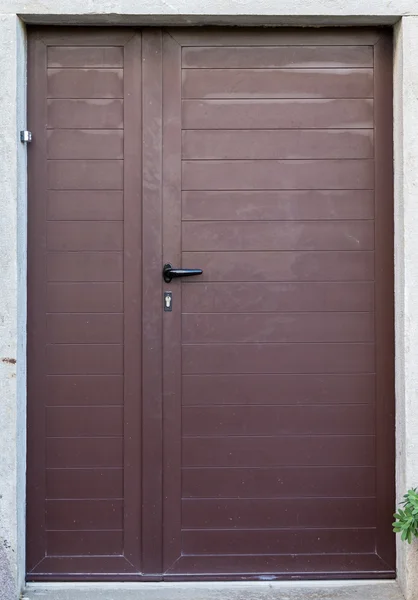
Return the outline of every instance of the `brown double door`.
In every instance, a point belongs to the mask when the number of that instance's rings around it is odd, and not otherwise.
[[[29,147],[28,446],[28,579],[338,578],[394,576],[394,540],[391,532],[394,480],[393,287],[391,112],[391,40],[383,30],[255,30],[90,30],[78,29],[33,30],[29,46],[29,124],[34,140]],[[163,282],[163,264],[203,270],[203,275]],[[166,293],[171,292],[170,311],[164,311]]]

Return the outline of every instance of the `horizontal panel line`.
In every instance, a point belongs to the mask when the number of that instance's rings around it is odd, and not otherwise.
[[[213,557],[219,558],[224,557],[253,557],[257,556],[266,557],[283,557],[281,556],[292,557],[306,556],[310,557],[315,556],[327,557],[334,556],[355,557],[360,556],[377,556],[375,552],[364,553],[356,552],[326,553],[323,552],[299,553],[263,554],[264,553],[238,554],[234,552],[229,554],[191,554],[183,553],[181,558],[188,557],[202,558]],[[320,570],[312,569],[312,571],[297,572],[304,576],[309,575],[308,579],[313,579],[319,574],[323,573],[328,574],[327,579],[323,582],[326,586],[326,580],[333,579],[336,572],[332,571],[330,572],[324,568]],[[370,573],[370,570],[364,571],[365,570],[358,571],[353,569],[352,571],[345,571],[345,580],[348,573],[353,573],[358,576],[359,574]],[[382,571],[371,571],[376,574],[374,579],[378,579]],[[256,577],[257,581],[260,581],[262,576],[257,576],[252,572],[250,576]],[[232,572],[233,576],[240,577],[240,572]],[[270,573],[276,573],[273,569],[264,574],[264,577]],[[395,569],[386,569],[384,572],[392,573]],[[296,577],[293,575],[292,579]]]
[[[376,433],[370,433],[366,434],[362,433],[351,434],[347,433],[309,433],[305,434],[301,433],[290,433],[288,434],[273,435],[269,434],[264,435],[258,434],[239,434],[241,435],[233,434],[210,434],[204,435],[182,434],[182,439],[223,439],[238,438],[261,439],[301,438],[320,438],[324,437],[329,438],[334,437],[339,439],[344,438],[376,438]],[[286,406],[290,406],[288,405],[272,405],[277,407]],[[188,406],[184,406],[181,408],[188,408]],[[199,408],[204,408],[204,406],[199,406]],[[242,468],[240,467],[231,467],[234,468]],[[244,405],[236,405],[239,406],[246,406]],[[328,465],[332,467],[334,465]]]
[[[81,316],[86,315],[84,316],[106,315],[110,315],[123,316],[125,312],[85,312],[87,311],[81,312],[65,312],[61,311],[53,312],[50,311],[45,313],[47,315],[45,316],[52,315],[77,315]],[[193,314],[195,313],[190,313]]]
[[[46,250],[47,254],[54,255],[61,255],[72,254],[70,255],[79,254],[109,254],[120,255],[118,256],[124,255],[124,252],[119,250],[93,250],[95,249],[89,250],[52,250],[47,248]],[[361,250],[357,252],[362,252]]]
[[[227,346],[236,345],[240,346],[245,345],[278,345],[283,346],[304,344],[305,345],[327,345],[331,344],[340,345],[347,345],[351,346],[354,345],[358,346],[359,345],[374,346],[376,342],[374,341],[357,341],[348,340],[339,342],[327,341],[308,341],[294,342],[290,341],[284,342],[276,341],[278,342],[233,342],[235,341],[229,342],[224,341],[218,342],[198,342],[182,343],[182,346]],[[105,345],[118,345],[116,344],[102,344]]]
[[[56,130],[65,131],[70,131],[74,130],[75,131],[79,130],[88,131],[101,131],[101,129],[96,127],[94,128],[86,128],[86,127],[79,129],[81,128],[65,127],[45,127],[46,132],[47,131],[58,131]],[[107,129],[105,130],[112,131],[121,131],[123,132],[125,128],[124,129],[124,126],[120,127],[111,129]],[[81,101],[83,100],[81,99],[77,99]]]
[[[78,223],[82,222],[91,223],[98,223],[102,224],[115,223],[120,223],[124,221],[124,219],[46,219],[46,223]],[[93,191],[97,192],[100,190],[95,190]],[[365,220],[367,219],[362,219]]]
[[[283,283],[294,284],[317,283],[373,283],[376,281],[373,279],[371,280],[367,279],[345,280],[335,280],[330,280],[218,280],[211,280],[188,282],[184,281],[180,282],[184,285],[205,285],[208,283],[222,284],[241,283],[254,283],[258,284],[267,283]],[[109,283],[114,283],[112,282],[106,282]]]
[[[93,132],[98,131],[102,132],[109,131],[111,132],[116,131],[121,131],[121,128],[111,127],[113,128],[105,127],[95,127],[91,128],[83,127],[67,127],[69,128],[61,127],[50,127],[46,129],[49,129],[55,131],[64,131],[69,130],[81,132]]]
[[[232,162],[236,163],[245,162],[306,162],[329,162],[345,161],[368,162],[374,162],[374,157],[364,158],[349,157],[329,158],[326,157],[320,158],[244,158],[239,159],[233,158],[183,158],[183,155],[180,162],[187,163],[199,162],[204,163],[223,162]],[[49,161],[54,160],[87,160],[85,159],[48,159]],[[88,159],[91,160],[124,160],[122,159]]]
[[[91,373],[88,372],[84,373],[46,373],[46,376],[59,376],[72,377],[76,376],[91,377],[95,375],[98,376],[123,376],[123,372],[118,372],[96,373]]]
[[[295,253],[322,253],[326,252],[330,253],[349,254],[374,254],[375,249],[354,250],[339,250],[335,249],[321,250],[316,250],[312,249],[306,250],[270,250],[272,249],[259,250],[188,250],[182,249],[182,253],[187,254],[199,254],[238,253],[241,255],[267,253],[272,254]],[[56,253],[66,254],[69,251],[57,251]],[[120,254],[123,252],[117,251],[113,253]],[[98,252],[93,250],[94,251],[82,251],[85,252]],[[102,251],[105,252],[111,253],[114,251]],[[77,250],[72,252],[78,252]]]
[[[350,344],[363,345],[375,345],[375,341],[359,341],[357,342],[352,340],[342,341],[311,341],[289,341],[285,342],[281,341],[249,341],[213,342],[192,342],[188,343],[182,342],[182,347],[201,346],[207,347],[216,346],[232,346],[230,345],[239,346],[261,346],[284,345],[346,345]],[[57,343],[56,345],[66,345],[66,343]],[[83,344],[81,345],[95,345],[93,344]],[[113,345],[111,344],[103,344],[106,345]]]
[[[118,280],[106,280],[104,281],[100,280],[96,281],[86,280],[57,280],[53,279],[53,280],[48,279],[46,282],[48,285],[51,284],[89,284],[108,283],[112,283],[121,284],[125,282],[122,279]]]
[[[272,131],[306,131],[304,132],[321,131],[325,133],[336,131],[347,131],[349,134],[354,128],[358,131],[374,131],[374,127],[359,127],[355,128],[345,127],[318,127],[314,128],[306,127],[295,128],[289,127],[275,127],[270,128],[268,127],[246,128],[225,128],[225,127],[213,129],[214,128],[192,127],[185,130],[199,132],[203,131],[214,132],[212,131],[221,132],[233,132],[240,131],[247,132],[252,134],[257,132]],[[87,128],[85,131],[89,131]],[[109,131],[113,131],[110,128]]]
[[[224,280],[205,279],[202,283],[206,284],[210,283],[219,284],[251,283],[259,284],[272,283],[286,283],[290,284],[301,283],[375,283],[375,280],[362,279],[350,280],[343,279],[321,280]],[[197,284],[199,282],[181,282],[183,285],[192,286]],[[50,282],[60,283],[72,283],[74,282],[65,280],[57,282],[54,280]],[[110,281],[106,283],[122,283],[122,279],[117,281]],[[77,281],[73,283],[85,283],[82,281]]]
[[[74,374],[70,374],[71,377],[107,377],[109,376],[123,378],[123,374],[110,374],[106,373],[102,374],[84,374],[76,373]],[[66,374],[50,374],[46,373],[46,377],[67,377],[70,375]]]
[[[51,66],[47,64],[47,71],[64,71],[68,70],[77,71],[95,70],[102,71],[123,71],[125,66],[105,66],[101,65],[87,66]],[[352,67],[358,69],[371,68],[369,67]],[[349,69],[351,67],[340,67],[345,69]],[[320,68],[327,69],[331,67],[322,67]],[[295,69],[302,68],[300,67],[295,67]],[[83,46],[77,45],[78,48]],[[107,44],[106,47],[110,47]],[[117,47],[116,45],[112,47]]]
[[[320,47],[325,49],[334,47],[343,49],[350,48],[365,47],[373,48],[375,42],[366,42],[362,43],[360,39],[354,43],[354,42],[334,44],[324,44],[320,42],[313,43],[309,43],[309,38],[305,41],[297,43],[293,43],[290,41],[286,41],[286,43],[282,44],[278,42],[274,43],[264,43],[261,45],[252,45],[248,43],[244,44],[238,44],[234,43],[221,46],[215,45],[209,43],[205,45],[201,44],[186,44],[182,45],[182,49],[195,48],[200,49],[202,48],[217,49],[241,48],[250,50],[270,47],[280,49],[288,47],[292,48],[297,47],[301,48],[308,47]],[[346,40],[343,31],[340,35],[344,36],[340,39]],[[302,29],[301,33],[305,33],[307,31]],[[238,33],[239,30],[236,30],[232,33]],[[242,41],[239,38],[238,36],[238,41]]]
[[[223,131],[229,131],[233,132],[242,131],[296,131],[345,131],[349,132],[356,131],[374,131],[374,127],[365,128],[363,127],[343,127],[345,128],[331,127],[328,128],[324,127],[291,127],[269,127],[249,129],[242,127],[237,127],[226,130],[222,128],[213,127],[211,128],[202,128],[188,127],[183,125],[181,131],[206,131],[210,132]],[[56,128],[46,128],[50,130]],[[123,130],[123,128],[119,128],[119,130]]]
[[[124,159],[112,158],[88,158],[90,159],[84,158],[47,158],[47,162],[62,162],[66,161],[67,163],[68,161],[75,162],[84,162],[88,161],[101,162],[123,162]],[[307,159],[310,160],[312,159]],[[343,160],[345,159],[340,159]],[[353,159],[356,160],[358,159]]]
[[[220,465],[210,466],[205,465],[189,467],[182,467],[182,470],[186,471],[206,471],[215,469],[219,469],[223,470],[228,469],[237,469],[254,471],[272,469],[289,469],[293,468],[320,469],[336,468],[340,469],[351,468],[377,468],[373,466],[357,464],[317,465],[301,465],[297,464],[292,467],[278,463],[277,464],[264,466],[263,465],[255,466],[224,466]]]
[[[71,192],[89,192],[104,193],[110,192],[112,193],[117,192],[121,192],[125,191],[123,189],[119,189],[95,188],[90,188],[86,189],[86,188],[64,189],[47,188],[47,193],[48,191]],[[329,190],[323,190],[326,191],[331,191]],[[72,159],[67,159],[70,160]]]
[[[55,70],[59,71],[63,68],[70,69],[78,71],[89,70],[94,70],[97,68],[94,66],[89,67],[87,66],[77,66],[69,67],[71,66],[63,67],[59,66],[55,67],[47,65],[47,70]],[[85,46],[77,44],[77,47],[86,47],[90,48],[99,47],[112,47],[123,48],[123,45],[116,45],[108,46],[106,43],[101,46],[95,46],[85,45]],[[123,66],[117,66],[111,67],[113,66],[106,67],[102,65],[102,66],[98,68],[105,69],[112,71],[123,71]],[[58,44],[49,46],[50,47],[60,47]]]
[[[183,315],[299,315],[310,314],[314,315],[323,314],[351,314],[349,315],[367,314],[374,315],[376,311],[348,311],[328,310],[324,311],[322,310],[300,311],[269,311],[239,312],[236,310],[232,310],[229,312],[209,312],[201,311],[181,313]],[[50,314],[83,314],[81,313],[47,313]],[[124,314],[122,313],[108,313],[111,314]],[[94,314],[103,314],[101,313],[91,313]]]
[[[47,345],[50,346],[67,346],[71,345],[86,346],[90,347],[93,346],[119,346],[124,347],[124,343],[101,342],[51,342],[47,341]]]
[[[108,190],[103,189],[99,188],[95,188],[82,189],[78,188],[49,188],[48,187],[47,192],[57,192],[55,191],[62,192],[107,192],[105,191],[118,192],[123,191],[123,188],[116,188]]]
[[[375,311],[348,311],[340,310],[342,311],[334,310],[330,311],[326,310],[319,310],[317,311],[264,311],[242,312],[233,311],[229,312],[182,312],[182,316],[199,314],[200,315],[228,315],[232,314],[237,315],[261,315],[270,314],[285,315],[292,316],[290,315],[325,314],[331,313],[336,314],[356,315],[360,314],[367,315],[373,315]],[[124,314],[122,313],[60,313],[63,314]],[[59,313],[51,313],[54,314],[61,314]],[[51,314],[50,312],[45,314]]]
[[[123,529],[109,529],[105,528],[107,529],[45,529],[46,532],[60,532],[65,533],[69,532],[73,533],[94,532],[120,532],[120,533],[124,531]]]
[[[236,434],[232,433],[222,436],[231,439],[245,439],[249,438],[254,439],[254,438],[258,439],[262,438],[267,439],[276,439],[300,437],[307,438],[328,438],[335,437],[339,438],[344,437],[348,438],[369,437],[376,437],[375,433],[362,434],[356,433],[348,434],[350,433],[313,433],[299,434],[294,432],[289,434],[271,435],[268,434],[264,435],[257,434],[251,435],[247,434]],[[218,439],[219,435],[215,434],[206,434],[194,435],[182,434],[182,439]],[[221,468],[251,468],[249,467],[228,466],[226,467],[218,467]],[[329,465],[330,469],[336,465]],[[298,465],[298,467],[303,467],[304,465]],[[309,464],[304,466],[310,468]],[[288,468],[295,468],[293,465]],[[195,467],[186,467],[190,469]],[[216,467],[207,467],[210,468],[218,468]],[[369,465],[365,465],[365,467],[369,467]]]
[[[74,502],[101,502],[106,501],[111,502],[122,501],[125,499],[122,497],[117,497],[107,498],[109,497],[100,498],[94,497],[96,498],[45,498],[50,502],[65,502],[69,501]]]
[[[125,345],[122,343],[113,343],[101,342],[91,343],[87,344],[83,342],[65,342],[59,343],[47,342],[46,345],[49,346],[59,346],[63,345],[70,346],[82,346],[86,345],[93,346],[109,346],[122,347]]]
[[[109,466],[109,467],[104,466],[86,467],[82,467],[76,466],[78,467],[46,467],[46,471],[103,471],[101,470],[108,471],[123,471],[123,466],[113,467]]]
[[[290,526],[288,527],[269,527],[264,528],[260,527],[256,528],[181,528],[182,532],[227,532],[244,531],[258,531],[262,532],[273,531],[302,531],[300,532],[309,531],[332,531],[339,530],[343,531],[362,530],[369,530],[373,531],[377,528],[371,526],[337,527],[308,527]]]
[[[351,221],[356,222],[374,222],[373,218],[369,219],[348,217],[347,218],[333,219],[328,219],[324,218],[318,219],[307,219],[303,218],[287,219],[213,219],[182,219],[182,223],[225,223],[225,222],[238,224],[245,223],[271,223],[292,222],[303,223],[301,222],[312,223],[321,223],[325,224],[330,223],[346,223]],[[96,221],[105,223],[110,222],[119,222],[117,221],[104,220],[102,221]],[[67,222],[63,220],[57,221],[52,220],[52,222]],[[349,201],[345,201],[348,205]]]
[[[373,65],[369,66],[342,66],[338,67],[332,66],[323,66],[319,67],[307,66],[297,67],[299,66],[286,67],[282,66],[278,67],[247,67],[243,66],[229,67],[220,67],[186,66],[182,64],[181,68],[186,71],[190,70],[199,71],[246,71],[266,71],[270,72],[285,71],[311,71],[316,72],[321,71],[360,71],[365,70],[373,72],[374,70]],[[102,69],[112,69],[112,67],[102,67]],[[65,67],[69,68],[78,69],[75,67]],[[48,67],[48,69],[52,69],[55,67]],[[88,67],[84,67],[84,69],[88,69]],[[56,69],[60,69],[57,66]],[[96,67],[92,67],[94,70]],[[118,69],[116,66],[115,70]]]
[[[286,500],[294,501],[305,500],[377,500],[375,496],[333,496],[312,496],[280,497],[244,497],[246,498],[235,496],[230,497],[224,496],[226,497],[181,497],[182,502],[192,502],[215,501],[220,502],[232,500],[235,501],[255,501]]]
[[[272,192],[270,193],[279,192],[296,193],[305,191],[312,192],[345,192],[350,191],[354,192],[369,191],[374,191],[374,188],[289,188],[248,188],[232,189],[228,188],[226,189],[217,189],[213,190],[199,189],[182,189],[181,192],[196,192],[208,194],[215,194],[219,192],[238,193],[243,193]],[[88,192],[92,190],[84,190]],[[97,190],[100,191],[107,191],[105,190]],[[106,190],[109,191],[116,191],[114,190]]]
[[[336,403],[319,404],[317,403],[310,404],[304,403],[282,404],[277,402],[269,404],[264,403],[260,404],[251,403],[245,404],[237,404],[225,402],[219,403],[214,402],[197,404],[182,404],[182,409],[191,408],[197,408],[201,409],[207,407],[223,407],[225,406],[237,408],[242,407],[272,407],[270,406],[279,407],[313,407],[332,406],[336,407],[345,406],[374,406],[375,400],[373,399],[367,402],[343,403],[334,402]],[[198,438],[200,436],[189,436],[187,438],[194,437]],[[228,436],[218,436],[221,437],[230,437]],[[299,437],[296,433],[295,437]],[[267,436],[259,436],[263,438]],[[258,437],[256,436],[248,436],[251,437]],[[374,436],[367,436],[369,437],[375,437]]]
[[[181,471],[190,471],[203,469],[206,470],[219,470],[217,469],[226,470],[249,470],[253,471],[262,470],[272,470],[281,469],[292,470],[306,468],[318,470],[321,469],[370,469],[375,470],[378,465],[277,465],[273,466],[265,466],[267,467],[259,466],[252,467],[246,466],[208,466],[204,467],[200,466],[187,466],[189,467],[182,466]],[[356,433],[350,436],[353,437],[358,437]],[[229,436],[232,437],[248,437],[246,436]],[[311,437],[322,437],[321,435]],[[330,435],[335,437],[335,433]],[[285,437],[294,437],[292,436],[282,436]]]
[[[89,553],[87,556],[86,553],[82,554],[55,554],[49,553],[45,558],[46,560],[53,559],[57,558],[61,560],[64,559],[81,558],[87,561],[92,558],[107,559],[122,558],[127,560],[124,554],[95,554]],[[92,573],[97,577],[97,581],[106,580],[105,576],[101,573]],[[118,580],[124,580],[125,572],[118,577]],[[61,580],[66,579],[66,575],[58,578]],[[71,574],[69,579],[71,582]],[[41,580],[44,581],[44,579]]]
[[[85,96],[81,97],[66,97],[46,96],[47,101],[48,100],[76,100],[80,101],[87,100],[104,100],[108,101],[119,100],[123,100],[124,98],[123,96],[101,97],[89,97]]]
[[[110,439],[123,440],[124,438],[123,432],[119,435],[111,435],[107,436],[101,435],[96,436],[92,435],[61,436],[46,436],[46,439],[52,439],[69,440],[73,439],[77,440],[81,438],[85,440],[85,439],[100,440],[98,439],[108,440]],[[47,406],[44,408],[74,408],[78,409],[83,407],[79,406],[63,406],[60,405],[56,406]],[[106,405],[98,405],[93,407],[94,408],[99,408],[101,409],[106,407]],[[89,406],[87,408],[91,408],[93,406]],[[119,405],[118,408],[123,406]],[[112,409],[115,406],[111,406]]]
[[[209,99],[203,96],[183,96],[182,94],[181,101],[187,101],[196,100],[205,102],[209,100],[215,101],[219,101],[219,100],[232,102],[240,100],[255,101],[263,100],[274,101],[307,101],[350,100],[367,101],[374,100],[374,96],[370,96],[332,97],[312,97],[298,96],[294,97],[272,96],[260,96],[260,97],[248,95],[238,96],[230,97],[232,96],[217,96],[219,97]],[[116,99],[118,98],[99,98],[101,99]],[[98,98],[91,98],[94,99],[100,99]],[[67,99],[73,99],[72,97]],[[84,99],[90,99],[89,97]]]
[[[202,373],[182,373],[182,377],[193,376],[191,377],[202,376],[233,376],[258,375],[256,376],[265,375],[288,375],[299,376],[303,375],[318,376],[318,375],[325,376],[346,375],[348,376],[359,375],[376,375],[376,372],[365,372],[361,371],[357,372],[342,373],[336,372],[329,372],[325,373],[321,372],[257,372],[247,372],[249,371],[243,373],[239,372],[226,372]]]

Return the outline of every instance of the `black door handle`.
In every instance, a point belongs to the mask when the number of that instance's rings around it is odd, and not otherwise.
[[[171,264],[168,263],[163,266],[163,278],[166,283],[170,283],[173,278],[194,276],[196,275],[200,275],[204,272],[200,269],[179,269],[173,268]]]

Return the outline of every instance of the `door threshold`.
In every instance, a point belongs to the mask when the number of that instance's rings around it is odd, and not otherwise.
[[[28,583],[22,598],[30,600],[243,600],[245,593],[245,600],[317,600],[403,600],[404,597],[396,581],[378,580],[357,581],[353,580],[339,580],[341,581],[231,582],[110,582],[62,582]]]

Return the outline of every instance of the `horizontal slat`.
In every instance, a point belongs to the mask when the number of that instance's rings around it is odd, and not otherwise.
[[[93,555],[121,555],[123,552],[123,531],[49,531],[47,534],[47,551],[49,556]]]
[[[234,530],[220,531],[199,530],[183,531],[182,536],[184,554],[208,554],[212,555],[226,554],[309,554],[363,552],[373,552],[375,542],[375,529],[298,529],[284,530],[254,530],[238,531]]]
[[[275,577],[288,580],[291,576],[300,575],[307,579],[312,578],[319,579],[323,577],[325,573],[334,573],[336,580],[343,572],[345,578],[349,577],[358,578],[360,574],[367,577],[373,578],[377,576],[395,577],[395,571],[382,561],[378,555],[373,553],[365,554],[337,554],[281,555],[250,555],[214,555],[182,556],[165,576],[166,580],[170,578],[175,581],[190,573],[210,573],[222,577],[226,574],[238,578],[247,575],[259,581],[260,574],[265,574],[270,579],[273,573]],[[73,562],[68,564],[68,568],[74,568]],[[52,563],[46,563],[48,567],[56,565]]]
[[[111,46],[49,46],[47,50],[47,67],[94,67],[98,68],[109,67],[123,67],[123,47]],[[347,48],[348,57],[350,55],[350,48]]]
[[[46,499],[102,499],[121,498],[123,495],[123,469],[47,469],[46,474]]]
[[[119,313],[123,311],[123,283],[103,283],[49,283],[47,286],[47,311],[52,313],[67,312],[83,313],[84,312],[104,312]],[[55,274],[59,276],[56,269]]]
[[[75,376],[48,376],[46,379],[46,392],[48,405],[52,406],[67,405],[71,406],[108,405],[123,405],[123,377],[118,375],[84,376],[79,375]]]
[[[184,467],[252,467],[305,466],[375,466],[375,436],[337,435],[331,435],[322,436],[316,435],[312,437],[287,436],[283,437],[210,437],[206,438],[198,437],[187,437],[182,440],[182,463]],[[238,416],[242,410],[238,408],[237,412]]]
[[[332,343],[324,344],[233,344],[185,345],[182,350],[184,374],[273,373],[366,373],[374,371],[374,346],[370,344],[336,344]]]
[[[112,100],[108,99],[49,99],[47,102],[47,128],[77,128],[96,129],[105,128],[110,129],[123,127],[123,100],[117,99]]]
[[[114,98],[123,98],[123,69],[110,69],[80,68],[76,69],[68,68],[48,68],[47,73],[47,97],[50,98]]]
[[[182,193],[182,221],[195,220],[233,220],[237,221],[254,220],[266,221],[275,220],[319,220],[374,219],[374,195],[372,190],[297,190],[275,191],[262,190],[264,191],[187,191]]]
[[[187,69],[182,71],[182,89],[184,98],[287,98],[373,98],[373,69],[261,69],[257,70],[245,69]],[[66,85],[61,83],[57,86],[51,86],[54,91],[57,87],[61,94]]]
[[[193,500],[189,499],[182,502],[182,522],[184,528],[223,528],[227,529],[238,528],[310,527],[374,527],[376,522],[376,502],[374,498],[342,498],[334,499],[303,498],[299,499],[251,500],[241,499],[213,500],[205,499]]]
[[[47,468],[83,468],[106,467],[123,467],[123,437],[83,438],[79,436],[74,438],[48,438],[46,441],[46,464]],[[64,529],[81,528],[76,526],[68,527],[61,525],[53,528]]]
[[[47,246],[48,250],[57,251],[123,251],[123,222],[94,221],[80,222],[52,221],[47,224]]]
[[[329,128],[373,128],[373,99],[278,99],[220,100],[182,100],[182,125],[184,129],[268,129]]]
[[[250,283],[200,283],[194,282],[193,285],[183,286],[182,306],[184,313],[235,313],[258,312],[329,311],[374,311],[374,282],[351,282],[338,282]]]
[[[374,313],[315,312],[313,313],[296,313],[276,314],[272,313],[256,314],[189,314],[183,315],[182,328],[182,343],[202,343],[275,342],[372,342],[374,338]]]
[[[59,129],[51,130],[47,130],[47,154],[50,159],[123,159],[123,131],[117,129],[113,130],[99,129]]]
[[[123,434],[123,408],[120,406],[97,406],[75,407],[54,406],[46,408],[46,435],[49,437],[88,437],[119,436]]]
[[[48,185],[50,189],[66,190],[119,190],[123,189],[123,161],[119,160],[50,160],[48,163]]]
[[[120,574],[131,574],[133,569],[132,565],[123,555],[117,556],[117,555],[112,556],[47,556],[39,563],[35,567],[33,571],[28,575],[28,579],[35,580],[42,578],[45,579],[46,574],[55,573],[67,574],[68,573],[93,573],[106,576],[113,574],[120,578]]]
[[[46,346],[46,365],[47,373],[53,375],[69,375],[73,374],[88,375],[95,375],[93,374],[106,375],[119,374],[123,373],[123,346],[119,345],[87,345],[75,344],[69,345],[63,344]]]
[[[80,343],[93,344],[108,343],[112,344],[123,343],[124,324],[123,315],[114,313],[108,314],[67,314],[53,313],[46,316],[46,335],[48,343],[68,343],[72,344]]]
[[[257,498],[332,497],[338,498],[371,496],[375,496],[375,469],[368,467],[292,467],[290,468],[265,468],[251,469],[229,468],[183,469],[182,477],[183,493],[183,498]]]
[[[244,46],[230,47],[185,47],[182,51],[182,68],[306,68],[367,67],[373,67],[373,48],[365,46],[338,46],[331,48],[324,46],[268,46],[248,47]]]
[[[292,160],[276,161],[272,160],[240,161],[183,161],[182,166],[183,180],[183,190],[207,190],[296,189],[372,189],[374,185],[374,163],[370,160]],[[62,184],[61,179],[56,179]]]
[[[47,214],[47,220],[99,221],[112,220],[123,220],[123,192],[119,191],[103,191],[51,191],[48,193]]]
[[[374,221],[337,221],[260,222],[239,221],[231,222],[200,222],[183,222],[182,227],[182,250],[187,251],[232,251],[241,250],[245,251],[294,250],[374,250]],[[72,228],[68,227],[68,237],[75,239],[77,234],[72,231],[77,225],[72,224]],[[55,235],[63,238],[62,246],[53,249],[72,249],[65,247],[64,231],[63,236]],[[80,237],[85,233],[81,229]],[[82,225],[88,231],[89,227]],[[98,224],[97,229],[101,231]]]
[[[329,374],[321,375],[296,373],[288,375],[283,374],[191,375],[183,377],[182,386],[182,401],[184,406],[190,405],[265,404],[279,405],[284,404],[326,404],[369,403],[374,401],[375,387],[374,375],[366,374]]]
[[[369,30],[362,27],[350,27],[345,29],[333,27],[326,28],[302,27],[263,27],[237,27],[233,28],[193,27],[176,27],[169,30],[170,35],[183,46],[225,46],[229,47],[244,46],[313,46],[317,45],[324,46],[368,46],[376,44],[380,36],[379,30]],[[265,23],[265,19],[261,19],[260,23]],[[238,24],[243,24],[241,19]]]
[[[47,255],[47,276],[49,282],[118,282],[123,280],[123,257],[122,253],[114,252],[65,252],[61,253],[55,252]]]
[[[184,407],[182,413],[182,431],[184,436],[208,435],[212,436],[229,435],[235,436],[292,435],[373,435],[375,430],[375,413],[374,406],[369,404],[355,405],[343,405],[302,406],[237,406],[239,405]],[[59,408],[50,410],[59,411]]]
[[[46,528],[49,530],[86,530],[109,529],[123,529],[123,502],[120,500],[65,500],[57,501],[51,500],[46,502]]]
[[[248,130],[189,130],[183,131],[182,140],[182,155],[183,159],[309,159],[332,159],[373,158],[373,130],[346,130],[342,129],[330,130],[258,130],[250,129]],[[53,156],[58,159],[66,156]],[[96,156],[87,156],[88,159]]]
[[[372,280],[374,276],[374,253],[365,251],[361,252],[256,252],[183,252],[183,268],[203,268],[203,274],[198,281],[268,281],[273,282],[288,281],[331,281]]]

